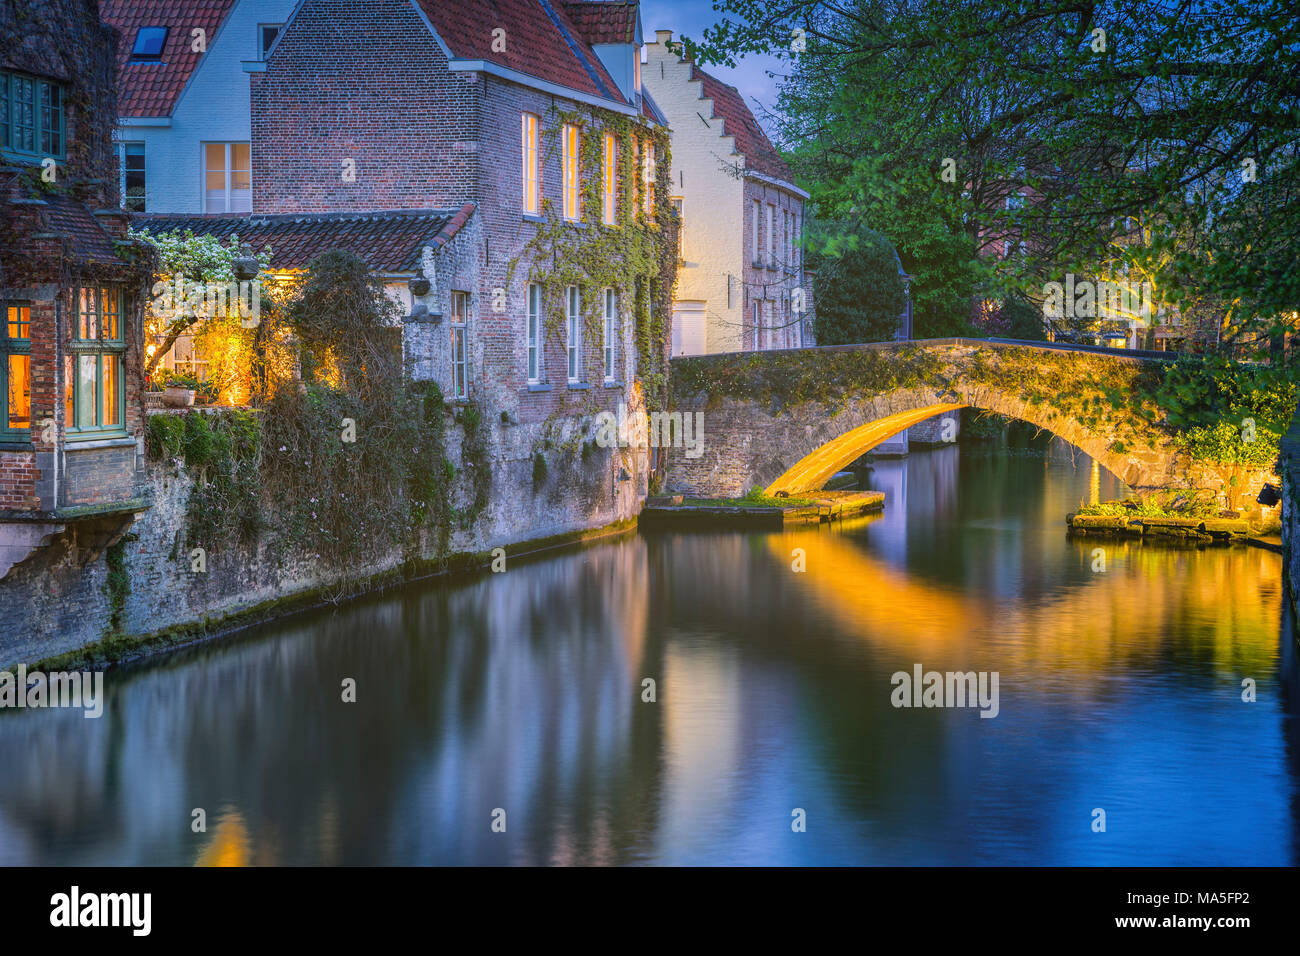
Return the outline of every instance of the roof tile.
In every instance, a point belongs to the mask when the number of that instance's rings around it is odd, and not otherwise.
[[[132,228],[155,233],[192,231],[196,235],[213,235],[223,240],[233,235],[256,251],[270,245],[272,253],[270,267],[279,270],[304,269],[316,256],[331,249],[343,249],[357,255],[374,271],[384,273],[416,272],[425,246],[437,248],[452,239],[476,209],[472,202],[454,210],[429,210],[356,213],[298,214],[270,216],[254,215],[248,217],[167,215],[134,215]]]
[[[791,171],[759,125],[738,91],[692,64],[691,81],[702,81],[702,95],[712,100],[714,117],[724,120],[724,135],[734,136],[736,150],[744,155],[746,169],[786,182],[793,182]]]
[[[120,32],[117,67],[119,79],[118,110],[120,116],[131,117],[169,116],[192,73],[204,55],[192,50],[192,30],[204,29],[210,43],[236,0],[100,0],[101,18]],[[150,26],[166,26],[168,30],[160,61],[131,63],[131,56],[138,29]]]

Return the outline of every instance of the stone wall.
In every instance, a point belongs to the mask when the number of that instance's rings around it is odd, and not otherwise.
[[[147,465],[145,485],[152,502],[117,546],[104,551],[106,537],[88,525],[71,526],[0,579],[0,668],[68,653],[110,638],[139,638],[204,624],[214,634],[243,614],[240,623],[285,612],[295,598],[318,602],[362,591],[371,577],[399,570],[405,557],[400,546],[378,559],[358,556],[353,565],[333,572],[293,544],[265,534],[254,546],[204,552],[205,571],[195,573],[187,540],[187,508],[193,480],[177,460]],[[570,422],[570,434],[553,434],[546,479],[534,482],[532,448],[543,439],[539,427],[508,424],[490,419],[489,464],[491,487],[488,506],[471,528],[454,530],[450,543],[453,555],[478,554],[499,546],[512,553],[516,545],[596,529],[634,518],[646,494],[647,462],[643,451],[590,448],[584,456],[580,440],[588,434],[587,421]],[[463,430],[449,419],[446,432],[448,456],[459,469],[453,503],[466,508],[473,495],[462,465]],[[121,575],[113,576],[112,567],[120,560]]]

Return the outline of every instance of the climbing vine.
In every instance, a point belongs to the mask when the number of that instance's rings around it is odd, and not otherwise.
[[[639,120],[595,110],[564,111],[552,107],[543,134],[544,155],[553,156],[560,147],[560,134],[566,124],[579,126],[579,220],[566,221],[551,199],[543,199],[535,234],[507,267],[507,284],[521,265],[527,268],[528,279],[543,289],[545,335],[549,341],[564,342],[567,286],[578,286],[582,308],[584,342],[601,342],[600,290],[614,288],[625,315],[631,313],[637,372],[652,404],[666,401],[669,318],[676,276],[679,220],[671,202],[670,151],[668,131]],[[603,223],[604,134],[613,133],[617,146],[616,225]],[[651,210],[647,217],[641,161],[647,147],[653,147],[656,165]],[[558,414],[572,414],[568,407]]]

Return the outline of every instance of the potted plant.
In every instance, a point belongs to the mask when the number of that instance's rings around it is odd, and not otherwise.
[[[196,393],[201,384],[193,374],[172,372],[165,378],[163,400],[164,404],[171,407],[185,407],[193,405]]]

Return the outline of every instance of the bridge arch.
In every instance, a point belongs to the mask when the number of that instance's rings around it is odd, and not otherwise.
[[[1159,359],[1107,350],[962,339],[676,358],[672,361],[674,410],[701,412],[704,442],[696,457],[688,459],[680,448],[670,452],[667,486],[670,491],[709,497],[739,496],[756,486],[771,493],[812,491],[865,452],[918,422],[969,406],[1026,421],[1081,449],[1133,488],[1142,492],[1181,487],[1210,487],[1177,450],[1173,434],[1146,399]]]

